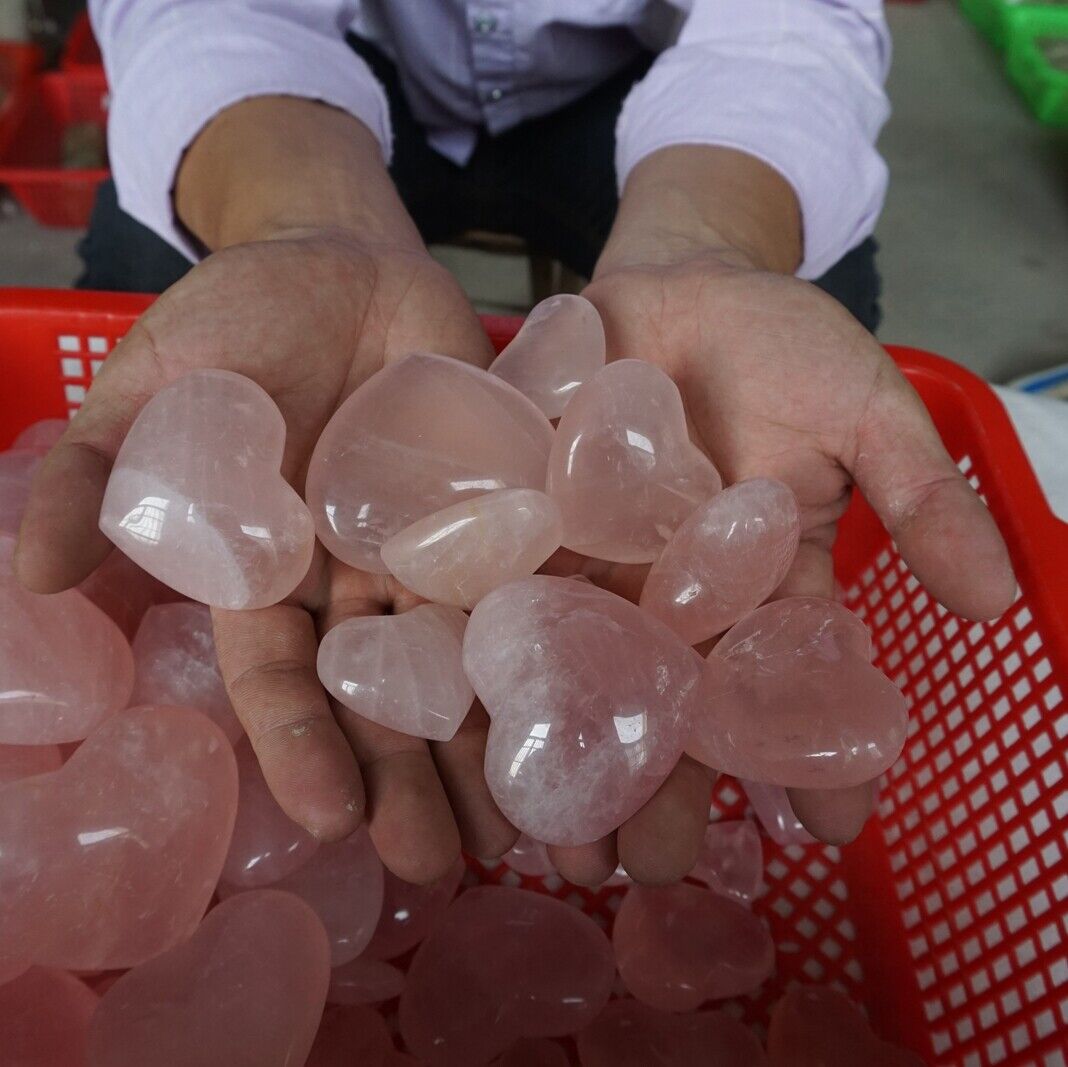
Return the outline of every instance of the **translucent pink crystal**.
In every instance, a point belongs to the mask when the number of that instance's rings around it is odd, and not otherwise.
[[[332,1004],[376,1004],[399,996],[404,986],[405,974],[399,968],[387,962],[361,956],[332,969],[327,999]]]
[[[311,1052],[304,1067],[394,1067],[397,1055],[387,1025],[379,1013],[372,1008],[358,1005],[340,1007],[328,1005],[323,1014]]]
[[[764,924],[742,904],[703,888],[686,883],[662,887],[631,886],[619,908],[613,930],[613,945],[620,974],[632,996],[657,1009],[678,1012],[692,1011],[706,1001],[753,992],[770,974],[774,966],[774,945]]]
[[[681,1015],[658,1011],[637,1001],[622,999],[611,1002],[593,1023],[576,1036],[581,1067],[682,1067],[765,1067],[767,1061],[759,1040],[744,1024],[722,1012],[703,1012]]]
[[[236,819],[221,875],[222,881],[234,889],[253,889],[277,882],[307,862],[319,846],[317,840],[284,813],[269,791],[250,743],[242,740],[235,749],[240,788]]]
[[[763,854],[759,831],[755,823],[749,820],[714,821],[707,826],[701,857],[691,872],[691,877],[701,881],[714,891],[748,905],[758,896],[762,882]]]
[[[773,479],[753,479],[732,485],[701,505],[680,525],[649,573],[641,595],[640,606],[667,624],[693,646],[726,630],[760,605],[781,583],[796,556],[800,535],[800,514],[795,496],[787,486]]]
[[[781,846],[787,846],[817,843],[816,839],[805,829],[793,811],[785,788],[744,780],[739,781],[761,825],[770,838]]]
[[[57,745],[0,745],[0,785],[41,774],[48,773],[59,769],[64,761],[61,752]]]
[[[11,446],[11,451],[22,450],[34,450],[44,455],[56,444],[66,431],[69,426],[69,420],[61,418],[52,418],[36,421],[26,428],[17,436]]]
[[[227,609],[250,609],[274,604],[290,593],[307,573],[314,543],[313,523],[307,507],[279,473],[285,439],[284,418],[266,392],[253,381],[233,372],[212,369],[190,372],[161,389],[140,412],[123,443],[109,479],[100,517],[100,529],[140,567],[190,598]]]
[[[520,330],[490,367],[490,372],[502,378],[530,399],[551,419],[558,418],[576,390],[604,367],[606,350],[604,328],[596,308],[582,296],[558,294],[540,302],[530,312]]]
[[[175,602],[181,599],[180,595],[143,570],[118,549],[113,549],[104,561],[78,588],[81,593],[114,621],[127,638],[132,641],[148,609],[155,605]]]
[[[467,618],[460,609],[427,603],[401,614],[350,618],[333,627],[321,641],[317,662],[318,676],[331,695],[350,712],[403,733],[445,742],[453,737],[471,706],[474,693],[464,674],[461,653]]]
[[[653,793],[677,762],[689,728],[689,717],[700,674],[697,657],[669,629],[627,601],[594,586],[562,578],[537,576],[502,587],[485,597],[472,613],[464,642],[464,668],[491,719],[485,762],[486,780],[501,811],[519,828],[537,840],[552,844],[573,845],[598,840],[635,812]]]
[[[493,1062],[493,1067],[569,1067],[569,1060],[563,1049],[558,1043],[547,1038],[525,1038],[516,1042],[501,1056]]]
[[[549,858],[547,848],[544,843],[537,841],[525,834],[521,834],[513,848],[502,857],[502,861],[511,869],[520,874],[537,877],[552,874],[555,870],[555,866]]]
[[[133,966],[168,949],[194,931],[211,897],[226,853],[237,799],[237,775],[232,749],[214,723],[190,709],[136,708],[110,716],[58,771],[0,786],[0,958],[7,954],[76,970],[98,970]]]
[[[601,929],[581,911],[551,897],[522,890],[500,887],[476,887],[461,894],[417,951],[410,966],[399,1010],[400,1032],[410,1052],[433,1067],[477,1067],[490,1061],[521,1037],[552,1037],[574,1032],[591,1023],[607,1002],[614,975],[610,945]]]
[[[418,352],[389,365],[366,381],[339,408],[320,437],[309,467],[306,493],[320,539],[334,556],[366,571],[386,573],[379,550],[386,540],[422,517],[479,494],[502,488],[544,488],[546,463],[552,439],[552,426],[533,403],[498,377],[454,359]]]
[[[33,477],[42,458],[38,451],[22,450],[21,451],[0,453],[0,534],[17,535],[29,496]]]
[[[80,740],[108,715],[126,706],[133,686],[133,659],[127,641],[115,625],[76,590],[45,596],[30,593],[18,582],[11,570],[15,539],[0,534],[0,743],[34,745]]]
[[[132,702],[165,704],[197,708],[213,720],[234,744],[243,736],[243,729],[233,710],[221,676],[215,650],[210,610],[202,604],[182,602],[154,606],[145,614],[132,645],[135,662],[135,681]]]
[[[639,360],[621,360],[610,364],[576,392],[559,423],[549,461],[547,491],[560,507],[564,524],[564,546],[588,556],[627,563],[651,562],[657,558],[686,516],[721,489],[721,479],[711,462],[689,439],[681,396],[673,381],[656,366]]]
[[[312,1046],[324,1004],[329,975],[329,947],[320,923],[310,908],[291,894],[267,890],[237,895],[211,910],[191,938],[122,976],[102,999],[89,1029],[90,1067],[130,1067],[136,1063],[156,1067],[233,1067],[239,1063],[264,1067],[287,1067],[304,1062]]]
[[[886,771],[899,756],[906,737],[907,711],[902,693],[867,659],[870,640],[862,622],[838,602],[800,596],[772,602],[756,610],[725,634],[707,660],[701,703],[686,751],[705,764],[738,777],[789,787],[832,788],[856,786]]]
[[[448,873],[438,880],[427,885],[415,885],[402,880],[385,870],[384,897],[379,922],[372,939],[364,952],[364,958],[382,960],[395,959],[408,951],[424,939],[440,920],[456,893],[466,868],[462,859],[458,859]]]
[[[86,984],[66,971],[34,966],[19,977],[0,986],[0,1061],[8,1067],[83,1067],[86,1063],[86,1043],[90,1018],[97,1006],[98,997]]]
[[[560,546],[563,531],[558,507],[548,496],[533,489],[497,490],[452,506],[421,519],[389,539],[381,548],[382,560],[406,587],[431,601],[472,609],[484,595],[501,585],[532,575]]]

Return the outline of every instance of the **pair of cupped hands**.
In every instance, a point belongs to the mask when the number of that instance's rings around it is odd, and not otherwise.
[[[729,483],[754,476],[778,477],[793,489],[802,507],[803,536],[796,562],[776,595],[834,595],[830,550],[854,483],[874,507],[917,577],[949,610],[976,620],[995,617],[1011,604],[1015,585],[1006,550],[988,512],[952,462],[917,396],[876,342],[841,307],[810,284],[757,269],[738,256],[709,251],[646,263],[640,256],[601,265],[585,293],[604,319],[609,357],[647,359],[668,373],[681,390],[693,436]],[[414,350],[430,350],[486,367],[494,355],[477,317],[454,278],[421,250],[373,246],[341,231],[300,230],[225,249],[202,262],[149,308],[108,359],[75,420],[39,469],[17,553],[17,574],[30,589],[50,593],[81,582],[112,549],[96,524],[111,465],[139,409],[164,385],[194,368],[226,368],[257,381],[283,413],[288,430],[282,472],[300,491],[315,441],[340,403],[376,370]],[[405,880],[427,883],[446,872],[461,848],[478,857],[496,857],[510,849],[518,834],[495,806],[482,774],[488,719],[477,703],[452,741],[432,744],[350,716],[340,725],[315,672],[320,636],[347,617],[407,611],[421,601],[391,577],[362,573],[329,556],[320,544],[305,581],[283,604],[246,612],[213,611],[219,661],[230,695],[276,798],[287,814],[323,841],[344,838],[365,820],[386,867]],[[684,877],[696,860],[707,822],[713,772],[684,757],[650,801],[614,833],[586,846],[549,849],[562,876],[579,884],[599,884],[621,864],[637,882],[664,883]],[[796,813],[815,836],[836,843],[854,838],[870,811],[873,791],[867,786],[843,791],[790,791]],[[636,600],[647,568],[605,563],[562,551],[544,568],[552,574],[584,573],[598,584]]]

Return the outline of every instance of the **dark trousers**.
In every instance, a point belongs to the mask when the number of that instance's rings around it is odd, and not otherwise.
[[[613,160],[615,123],[627,91],[648,69],[652,56],[642,57],[579,100],[550,115],[527,121],[495,138],[482,133],[468,165],[459,168],[428,146],[424,128],[413,118],[392,63],[369,44],[352,38],[349,43],[366,59],[387,91],[394,133],[394,156],[389,172],[426,243],[447,241],[470,229],[518,235],[536,252],[549,254],[580,275],[589,277],[610,230],[618,204]],[[100,188],[87,236],[79,247],[86,269],[78,284],[83,288],[161,293],[192,267],[188,260],[118,207],[114,186],[109,181]],[[850,252],[818,282],[872,332],[879,321],[879,281],[875,266],[875,243],[871,238]]]

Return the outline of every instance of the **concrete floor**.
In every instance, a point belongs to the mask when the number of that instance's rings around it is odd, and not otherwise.
[[[961,16],[953,0],[928,0],[915,4],[887,4],[895,41],[895,59],[889,88],[895,111],[881,145],[891,167],[891,191],[879,229],[884,312],[882,339],[929,348],[962,362],[985,376],[1000,381],[1068,360],[1068,131],[1043,128],[1026,111],[1003,76],[999,58]],[[0,285],[67,286],[78,272],[74,233],[42,229],[22,216],[6,213],[0,221]],[[455,269],[480,306],[489,311],[528,303],[530,297],[525,262],[446,248],[435,252]]]

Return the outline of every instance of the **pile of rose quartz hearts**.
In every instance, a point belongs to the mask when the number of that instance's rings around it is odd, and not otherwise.
[[[693,884],[627,890],[609,938],[577,908],[525,890],[486,886],[459,893],[462,863],[434,886],[411,887],[384,871],[364,829],[339,844],[320,844],[289,820],[271,798],[218,675],[207,607],[260,608],[289,595],[307,573],[316,541],[353,568],[392,576],[429,603],[403,614],[347,619],[323,637],[318,670],[338,709],[423,738],[450,739],[478,695],[491,720],[484,773],[498,805],[524,836],[504,862],[526,876],[552,873],[544,846],[589,843],[614,830],[652,795],[683,753],[739,777],[764,828],[781,845],[806,841],[783,787],[852,787],[877,777],[897,758],[905,737],[904,701],[871,661],[866,627],[840,604],[807,597],[764,603],[789,571],[801,534],[799,508],[787,486],[765,478],[723,485],[710,459],[690,441],[680,392],[660,369],[634,359],[605,364],[604,334],[595,310],[579,297],[556,297],[540,306],[488,373],[445,357],[414,353],[369,377],[342,405],[321,435],[307,471],[307,506],[280,475],[286,426],[273,402],[254,382],[227,371],[197,371],[172,382],[144,407],[124,443],[108,485],[99,525],[120,549],[80,589],[44,598],[24,592],[11,575],[13,539],[34,469],[63,426],[38,423],[0,460],[0,1043],[24,1063],[263,1065],[284,1064],[567,1064],[568,1054],[549,1038],[575,1034],[581,1064],[804,1064],[834,1051],[845,1062],[913,1063],[877,1040],[851,1002],[827,989],[796,988],[777,1005],[766,1048],[732,1016],[699,1006],[756,990],[774,969],[774,944],[747,904],[758,894],[763,859],[755,822],[711,823]],[[590,558],[645,577],[638,606],[579,578]],[[403,1056],[371,1006],[398,998]],[[692,648],[724,632],[705,661]],[[571,577],[533,576],[553,556],[553,572]]]

